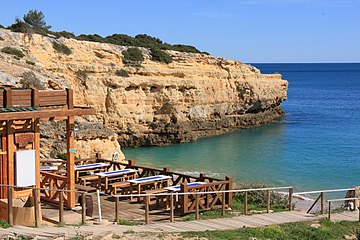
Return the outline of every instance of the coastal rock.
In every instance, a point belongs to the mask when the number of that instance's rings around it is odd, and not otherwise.
[[[119,160],[126,159],[121,150],[120,146],[117,140],[117,134],[113,133],[110,129],[101,124],[93,123],[89,123],[80,118],[76,118],[76,127],[77,129],[75,137],[75,146],[76,152],[75,156],[80,159],[94,157],[97,152],[101,154],[102,158],[111,159],[115,152],[119,153]],[[41,141],[40,142],[41,146],[40,151],[41,158],[66,158],[66,125],[65,121],[61,121],[57,122],[45,122],[41,123],[40,128]]]
[[[140,48],[144,55],[145,59],[141,66],[124,64],[123,60],[122,51],[128,48],[123,46],[61,38],[54,39],[34,34],[30,38],[20,33],[14,33],[4,29],[0,29],[0,36],[6,41],[0,41],[0,47],[12,46],[22,50],[26,57],[19,60],[8,54],[0,53],[0,64],[4,65],[4,73],[18,78],[22,71],[33,71],[47,81],[47,88],[59,88],[70,87],[74,89],[76,105],[91,106],[97,108],[97,116],[84,119],[92,123],[103,124],[117,134],[119,142],[123,147],[150,145],[162,145],[192,141],[205,136],[223,133],[238,128],[245,128],[270,122],[284,114],[280,105],[287,97],[288,82],[282,79],[281,74],[261,74],[257,68],[240,62],[203,54],[188,53],[172,51],[166,51],[173,57],[173,62],[169,64],[151,61],[148,49]],[[67,55],[56,52],[51,45],[55,41],[65,44],[72,50],[72,54]],[[114,73],[120,69],[124,69],[129,73],[130,77],[120,77]],[[26,60],[34,62],[34,66],[27,64]],[[17,73],[13,74],[13,69],[17,69]]]

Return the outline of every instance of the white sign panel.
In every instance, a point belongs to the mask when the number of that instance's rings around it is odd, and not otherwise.
[[[23,187],[36,185],[36,176],[35,161],[36,163],[35,156],[35,150],[23,150],[21,151],[16,151],[15,154],[16,165],[15,168],[15,182],[16,186],[18,186]]]

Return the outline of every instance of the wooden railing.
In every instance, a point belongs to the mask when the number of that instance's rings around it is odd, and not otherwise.
[[[66,190],[67,188],[67,177],[65,176],[60,175],[44,171],[41,171],[41,179],[42,177],[40,184],[41,191],[43,194],[42,199],[43,199],[50,202],[57,203],[61,202],[61,198],[63,198],[66,203],[67,199],[67,195],[61,190]]]
[[[68,94],[66,90],[47,90],[29,89],[7,88],[0,88],[0,107],[6,108],[19,107],[26,107],[37,106],[42,107],[59,106],[63,106],[67,105]]]
[[[86,192],[79,191],[75,190],[74,191],[63,189],[51,189],[47,188],[25,187],[21,187],[21,189],[26,189],[31,191],[34,204],[34,226],[37,227],[40,225],[41,214],[40,209],[40,198],[41,194],[39,192],[51,191],[60,197],[58,203],[59,217],[58,224],[65,224],[64,217],[64,204],[65,202],[63,197],[69,192],[74,192],[82,195],[82,199],[81,203],[82,219],[81,223],[84,224],[86,223]],[[10,225],[13,225],[16,219],[15,218],[13,208],[13,201],[15,197],[13,195],[15,189],[19,188],[19,187],[12,185],[0,184],[0,187],[6,188],[8,192],[7,211],[8,209],[7,216],[7,220]]]
[[[332,202],[345,201],[354,201],[354,211],[356,207],[355,201],[358,200],[360,200],[360,198],[356,197],[354,198],[347,198],[333,199],[327,200],[328,204],[328,219],[331,220],[331,204]],[[358,220],[360,223],[360,208],[358,208],[359,215]]]
[[[348,188],[344,189],[339,189],[323,190],[311,191],[303,192],[299,192],[292,194],[296,196],[314,194],[319,193],[319,195],[311,206],[307,211],[307,213],[310,213],[314,207],[319,201],[320,199],[320,210],[321,214],[323,214],[325,210],[325,193],[330,193],[347,191],[351,190],[355,190],[355,188]]]
[[[216,182],[189,187],[186,183],[181,183],[181,188],[180,193],[188,193],[190,194],[185,194],[181,196],[180,201],[180,206],[181,206],[180,210],[182,215],[192,212],[197,212],[206,210],[210,210],[223,207],[227,208],[231,207],[231,198],[232,194],[226,194],[225,190],[229,190],[229,186],[230,182],[228,181],[220,181]],[[225,197],[229,195],[231,197]]]

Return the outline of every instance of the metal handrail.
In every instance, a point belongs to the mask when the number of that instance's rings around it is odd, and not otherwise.
[[[342,189],[337,189],[323,190],[309,191],[305,192],[301,192],[293,193],[295,195],[299,195],[310,194],[319,193],[324,192],[322,193],[333,192],[337,192],[344,191],[355,190],[355,188],[346,188]]]

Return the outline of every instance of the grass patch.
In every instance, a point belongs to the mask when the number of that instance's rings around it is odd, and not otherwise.
[[[1,53],[2,52],[13,55],[19,58],[21,58],[25,56],[23,52],[22,51],[12,47],[5,47],[1,49]]]
[[[59,43],[55,42],[53,42],[53,46],[54,50],[58,52],[59,53],[67,55],[70,55],[72,52],[72,50],[64,44]]]
[[[2,219],[0,219],[0,228],[8,228],[12,226],[6,221],[7,220]]]
[[[340,239],[344,239],[344,235],[348,235],[353,234],[357,237],[359,237],[360,229],[360,224],[357,222],[332,222],[328,220],[320,220],[321,227],[317,228],[311,227],[311,223],[296,223],[279,225],[275,225],[267,227],[255,228],[242,228],[235,230],[217,231],[195,232],[190,232],[182,233],[181,236],[185,238],[195,237],[211,239],[249,239],[253,238],[264,239],[269,239],[286,240],[290,239],[295,240],[319,240]]]
[[[125,77],[129,77],[129,73],[124,69],[119,69],[121,70],[116,70],[115,74],[116,76]]]
[[[134,226],[139,225],[143,225],[143,223],[138,221],[132,221],[121,219],[119,220],[118,220],[117,224],[119,225]]]

